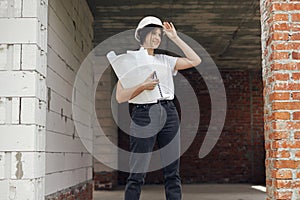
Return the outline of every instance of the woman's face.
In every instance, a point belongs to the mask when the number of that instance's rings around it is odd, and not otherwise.
[[[161,42],[161,35],[162,33],[161,28],[155,28],[150,32],[148,33],[145,39],[143,46],[145,48],[150,48],[157,49]]]

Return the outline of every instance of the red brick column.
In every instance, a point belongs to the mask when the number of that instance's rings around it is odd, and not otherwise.
[[[300,1],[290,0],[261,0],[262,45],[264,95],[265,144],[266,152],[266,168],[267,200],[285,200],[289,199],[296,200],[300,200]]]

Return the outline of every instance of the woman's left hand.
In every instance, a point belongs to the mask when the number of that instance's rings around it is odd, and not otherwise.
[[[173,24],[171,23],[173,22],[168,23],[170,22],[163,22],[164,29],[163,29],[165,34],[166,34],[168,38],[172,40],[177,38],[178,37],[177,34],[176,30]]]

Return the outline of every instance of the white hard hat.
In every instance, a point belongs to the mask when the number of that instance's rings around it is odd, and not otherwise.
[[[152,16],[146,16],[148,17],[144,17],[139,23],[135,31],[135,39],[140,42],[139,30],[140,30],[146,26],[151,24],[156,25],[163,27],[163,25],[160,19],[156,17]]]

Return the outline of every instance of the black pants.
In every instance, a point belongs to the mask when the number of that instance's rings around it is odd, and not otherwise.
[[[179,122],[178,114],[175,106],[173,102],[164,100],[156,104],[134,104],[132,111],[132,120],[130,128],[130,151],[136,153],[149,153],[142,156],[130,156],[130,170],[131,172],[127,180],[125,191],[125,200],[139,200],[141,192],[141,187],[144,183],[144,179],[150,162],[151,157],[151,153],[157,140],[158,143],[159,150],[172,142],[173,146],[172,151],[160,151],[161,160],[163,165],[169,159],[171,154],[178,156],[176,160],[170,163],[163,168],[164,181],[166,198],[168,200],[181,200],[181,182],[179,174],[179,159],[180,151]]]

